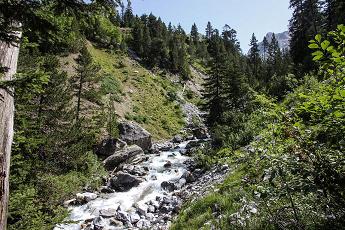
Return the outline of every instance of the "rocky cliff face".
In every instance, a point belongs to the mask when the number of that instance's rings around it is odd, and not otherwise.
[[[284,31],[286,32],[279,33],[275,33],[276,38],[278,41],[279,45],[282,50],[285,49],[289,49],[290,43],[290,35],[288,31]],[[273,34],[272,32],[268,32],[265,37],[267,38],[268,42],[271,42]],[[260,42],[259,44],[260,54],[263,54],[264,51],[263,42]]]

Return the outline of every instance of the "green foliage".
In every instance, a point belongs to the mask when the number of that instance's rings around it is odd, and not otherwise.
[[[318,50],[314,54],[320,65],[319,76],[306,76],[301,85],[297,87],[279,104],[265,96],[259,94],[250,102],[251,108],[250,113],[233,112],[231,117],[234,122],[226,127],[222,126],[216,127],[214,133],[221,137],[222,143],[221,148],[216,152],[208,151],[202,152],[198,159],[203,164],[225,161],[237,168],[219,187],[221,189],[185,208],[172,228],[179,229],[190,229],[207,228],[207,222],[220,229],[342,229],[344,224],[345,203],[344,186],[344,151],[345,122],[344,118],[345,104],[344,46],[343,26],[339,26],[337,31],[328,33],[329,43],[319,35],[311,43],[310,48]],[[221,207],[220,211],[221,219],[213,215],[208,208],[201,206],[205,203],[212,207],[216,204]],[[226,204],[223,200],[230,200]]]
[[[12,192],[10,198],[8,224],[9,229],[51,229],[56,223],[60,223],[66,215],[66,210],[61,207],[62,202],[72,196],[84,186],[99,187],[100,177],[104,174],[104,170],[97,159],[91,152],[95,143],[99,127],[94,116],[92,120],[81,119],[75,124],[74,115],[71,111],[72,105],[72,93],[66,73],[60,71],[57,57],[33,52],[27,49],[22,49],[19,64],[19,78],[15,84],[16,88],[16,104],[14,144],[12,148],[12,153],[10,187]]]
[[[148,66],[152,68],[157,67],[163,68],[175,74],[180,74],[183,80],[189,79],[191,73],[189,69],[187,47],[186,41],[187,37],[185,33],[181,27],[176,28],[169,31],[164,23],[158,18],[151,14],[148,16],[144,15],[140,18],[135,18],[132,33],[132,39],[130,42],[132,48],[144,62]]]
[[[118,47],[122,40],[122,38],[121,34],[119,30],[110,20],[110,18],[103,16],[105,15],[99,14],[92,14],[90,17],[86,18],[83,25],[82,26],[83,29],[86,33],[87,38],[94,42],[100,46],[102,47],[106,47],[112,49]]]
[[[158,73],[155,75],[135,63],[122,53],[110,53],[92,46],[89,46],[88,48],[96,64],[101,65],[101,76],[108,76],[115,79],[118,79],[120,89],[123,93],[122,89],[132,90],[126,94],[130,99],[134,111],[124,111],[125,119],[134,120],[142,124],[144,128],[148,130],[152,134],[155,139],[169,138],[178,132],[184,126],[183,114],[180,108],[175,101],[170,101],[170,95],[174,100],[177,92],[182,90],[178,85],[173,83],[168,79]],[[115,110],[120,109],[115,106]],[[116,100],[116,94],[114,94],[115,98]],[[158,125],[156,124],[165,124],[163,125]]]

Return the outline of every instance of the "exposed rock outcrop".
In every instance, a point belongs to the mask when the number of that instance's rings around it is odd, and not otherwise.
[[[98,156],[102,156],[107,157],[113,155],[115,152],[120,150],[126,147],[127,143],[119,139],[109,138],[104,140],[99,144],[100,145],[95,146],[94,151]]]
[[[206,128],[204,127],[199,127],[192,130],[192,131],[194,135],[197,139],[207,139],[208,137],[208,132]]]
[[[152,145],[151,134],[136,123],[135,122],[131,122],[125,121],[126,122],[121,122],[119,125],[119,130],[121,139],[125,141],[128,145],[137,145],[141,147],[144,151],[149,150],[150,150]]]
[[[137,186],[144,181],[144,180],[138,177],[131,175],[127,173],[122,172],[118,172],[115,176],[110,179],[110,187],[114,189],[115,191],[120,192],[124,192],[129,190],[132,188]]]
[[[107,170],[112,170],[117,167],[122,163],[126,162],[141,154],[144,154],[142,148],[136,145],[131,145],[133,146],[129,146],[123,150],[117,151],[112,155],[105,159],[103,162],[104,165]]]

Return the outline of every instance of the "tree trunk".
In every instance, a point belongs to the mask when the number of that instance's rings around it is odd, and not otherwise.
[[[13,139],[14,111],[14,106],[13,89],[0,89],[0,230],[5,230],[7,223],[7,211],[9,195],[9,177],[10,161],[11,147]],[[19,52],[19,45],[17,46],[0,41],[0,66],[4,67],[6,71],[2,77],[0,77],[0,81],[8,81],[12,80],[17,69],[17,64]],[[16,33],[20,38],[21,33]]]

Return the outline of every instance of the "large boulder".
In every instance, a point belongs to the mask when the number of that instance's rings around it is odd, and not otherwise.
[[[198,141],[196,140],[195,140],[188,142],[188,143],[185,148],[186,149],[188,150],[196,147],[198,147],[202,144]]]
[[[82,204],[84,204],[96,199],[98,196],[97,194],[93,193],[85,192],[87,193],[77,193],[76,195],[76,199],[77,203]]]
[[[122,172],[118,172],[115,176],[110,179],[110,186],[118,192],[124,192],[128,191],[132,188],[137,186],[144,181],[144,180],[135,176],[131,175],[127,173]]]
[[[177,189],[179,188],[175,185],[175,183],[168,181],[163,181],[161,184],[162,189],[168,191],[168,192],[172,192]]]
[[[131,145],[133,146],[129,146],[123,150],[117,151],[112,155],[105,159],[103,162],[104,165],[107,170],[112,170],[117,167],[122,163],[123,163],[132,159],[136,156],[142,154],[144,154],[143,149],[136,145]]]
[[[192,130],[194,136],[198,139],[207,139],[208,137],[208,132],[206,128],[202,127],[199,127]]]
[[[150,150],[152,145],[151,134],[136,123],[135,122],[131,122],[125,121],[127,122],[121,122],[119,125],[119,130],[121,139],[125,141],[127,144],[132,145],[134,144],[140,146],[144,151],[149,150]]]
[[[109,138],[104,140],[101,143],[96,146],[95,145],[94,151],[98,156],[102,156],[107,157],[113,155],[115,152],[120,150],[126,147],[126,142],[123,141],[119,139]]]

